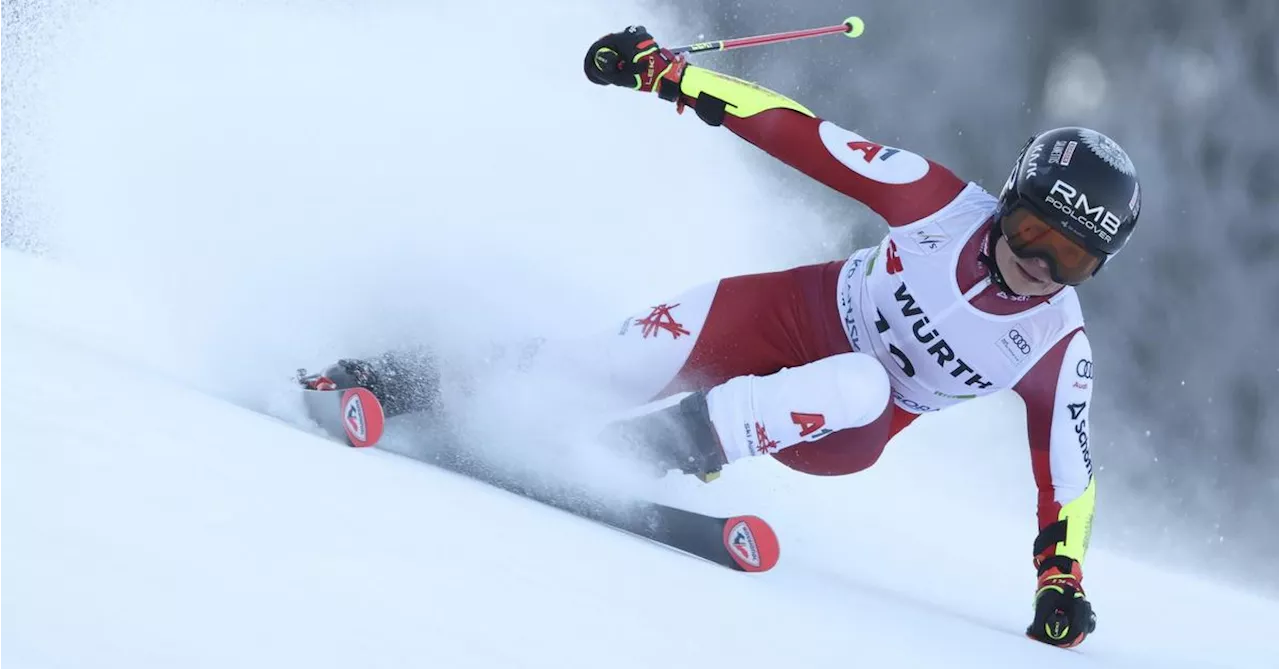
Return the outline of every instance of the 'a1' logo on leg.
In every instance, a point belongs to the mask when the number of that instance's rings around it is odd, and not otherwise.
[[[367,388],[354,388],[344,391],[341,403],[342,423],[350,444],[356,447],[366,447],[375,445],[382,436],[385,421],[382,407],[376,397]]]
[[[799,426],[800,430],[799,436],[803,439],[811,441],[821,438],[834,431],[825,426],[825,416],[820,413],[814,413],[798,412],[792,411],[790,414],[792,422]]]

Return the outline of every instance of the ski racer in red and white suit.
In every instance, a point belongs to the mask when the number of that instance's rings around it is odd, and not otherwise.
[[[866,205],[888,223],[888,233],[878,246],[859,250],[845,260],[773,273],[726,278],[635,313],[588,354],[614,384],[640,400],[697,390],[700,399],[682,410],[686,416],[705,416],[724,459],[701,463],[702,475],[740,458],[768,454],[796,470],[821,475],[850,474],[873,465],[889,439],[920,415],[1011,387],[1025,402],[1034,481],[1039,491],[1034,561],[1039,571],[1036,616],[1027,634],[1048,644],[1072,646],[1093,630],[1094,616],[1081,587],[1081,568],[1090,537],[1095,491],[1087,430],[1094,364],[1076,293],[1070,285],[1088,278],[1121,246],[1137,220],[1139,193],[1130,158],[1105,135],[1077,127],[1049,132],[1027,145],[1006,189],[1032,188],[1042,172],[1059,176],[1052,193],[1034,206],[1000,209],[997,197],[922,156],[874,141],[816,116],[797,102],[757,85],[688,64],[657,46],[641,26],[604,37],[590,48],[583,65],[590,80],[651,92],[735,134],[805,174]],[[1065,223],[1051,222],[1055,207],[1071,214],[1073,185],[1088,182],[1090,200]],[[1124,199],[1099,212],[1104,190],[1118,182]],[[1036,226],[1034,240],[1018,223]]]
[[[751,83],[689,65],[662,48],[639,26],[598,39],[583,59],[585,75],[594,83],[652,92],[714,126],[721,126],[822,183],[865,204],[888,222],[889,232],[876,247],[860,249],[845,260],[714,281],[640,310],[609,331],[574,341],[532,341],[520,355],[520,369],[581,372],[636,406],[670,396],[672,400],[611,424],[604,441],[628,445],[660,470],[677,469],[708,480],[738,458],[768,455],[801,472],[819,475],[853,474],[874,464],[890,439],[919,415],[1010,388],[1025,400],[1033,475],[1038,491],[1038,528],[1033,551],[1038,576],[1034,616],[1027,635],[1051,645],[1075,646],[1094,630],[1095,618],[1080,581],[1091,529],[1095,487],[1089,450],[1088,413],[1094,364],[1074,286],[1090,278],[1123,246],[1139,218],[1140,193],[1133,163],[1117,144],[1097,131],[1071,127],[1042,132],[1026,144],[998,198],[917,154],[876,142],[818,117],[793,100]],[[364,386],[376,395],[387,415],[442,410],[434,373],[395,353],[371,360],[341,360],[323,373],[298,379],[308,388]]]

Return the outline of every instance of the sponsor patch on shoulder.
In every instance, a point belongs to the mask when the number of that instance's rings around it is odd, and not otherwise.
[[[852,171],[871,180],[886,184],[904,184],[917,181],[925,176],[929,169],[928,161],[914,153],[870,141],[858,134],[823,120],[818,129],[820,138],[831,155]]]

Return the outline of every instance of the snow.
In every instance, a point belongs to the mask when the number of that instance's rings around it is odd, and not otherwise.
[[[264,3],[52,0],[42,29],[14,41],[23,77],[7,80],[6,158],[19,157],[21,182],[5,180],[5,198],[41,215],[28,229],[49,252],[39,258],[6,248],[2,256],[0,541],[5,548],[1,660],[9,667],[705,667],[1276,666],[1279,622],[1275,593],[1246,593],[1159,566],[1160,555],[1120,556],[1107,546],[1112,530],[1142,524],[1109,505],[1105,471],[1084,583],[1099,615],[1099,631],[1077,650],[1053,649],[1022,637],[1031,613],[1034,496],[1019,400],[1002,394],[919,420],[890,445],[878,466],[851,478],[805,477],[764,458],[735,463],[712,485],[675,477],[653,482],[561,445],[542,424],[548,408],[579,400],[590,388],[489,384],[465,412],[477,445],[490,456],[564,467],[621,496],[642,496],[717,515],[758,514],[781,535],[782,562],[766,575],[738,574],[390,453],[346,448],[309,432],[288,379],[294,369],[424,340],[449,359],[466,359],[499,338],[587,333],[701,281],[835,258],[855,221],[829,215],[777,180],[778,171],[732,137],[631,94],[585,84],[577,64],[588,41],[633,19],[680,43],[693,32],[645,7],[618,2]],[[484,45],[529,44],[546,67],[518,77],[493,72]],[[681,166],[657,203],[611,185],[657,183],[668,165]],[[611,170],[640,147],[645,176],[619,180]]]
[[[728,571],[394,454],[345,448],[291,424],[214,397],[137,363],[123,341],[84,336],[94,299],[112,285],[6,249],[3,259],[3,539],[8,577],[4,591],[3,661],[15,667],[381,666],[734,667],[824,666],[1268,666],[1276,663],[1276,603],[1093,549],[1085,582],[1101,616],[1099,632],[1075,652],[1048,648],[1022,638],[1031,591],[1026,513],[1000,513],[1006,495],[947,477],[951,462],[891,457],[864,475],[834,479],[805,478],[767,460],[737,464],[712,486],[669,480],[654,493],[705,512],[752,512],[768,517],[782,537],[783,559],[772,573],[748,575]],[[910,456],[954,426],[922,423],[893,448]],[[992,404],[956,419],[976,427],[1004,408]],[[989,511],[964,528],[959,519],[983,510]]]

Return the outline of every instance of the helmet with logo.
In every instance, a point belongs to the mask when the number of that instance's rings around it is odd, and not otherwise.
[[[1065,127],[1044,132],[1030,139],[1024,147],[1000,195],[997,216],[1001,231],[1015,254],[1021,257],[1039,257],[1048,263],[1053,279],[1059,283],[1076,285],[1096,274],[1106,260],[1120,251],[1134,230],[1139,216],[1141,201],[1139,181],[1130,158],[1117,143],[1097,131],[1078,127]]]

